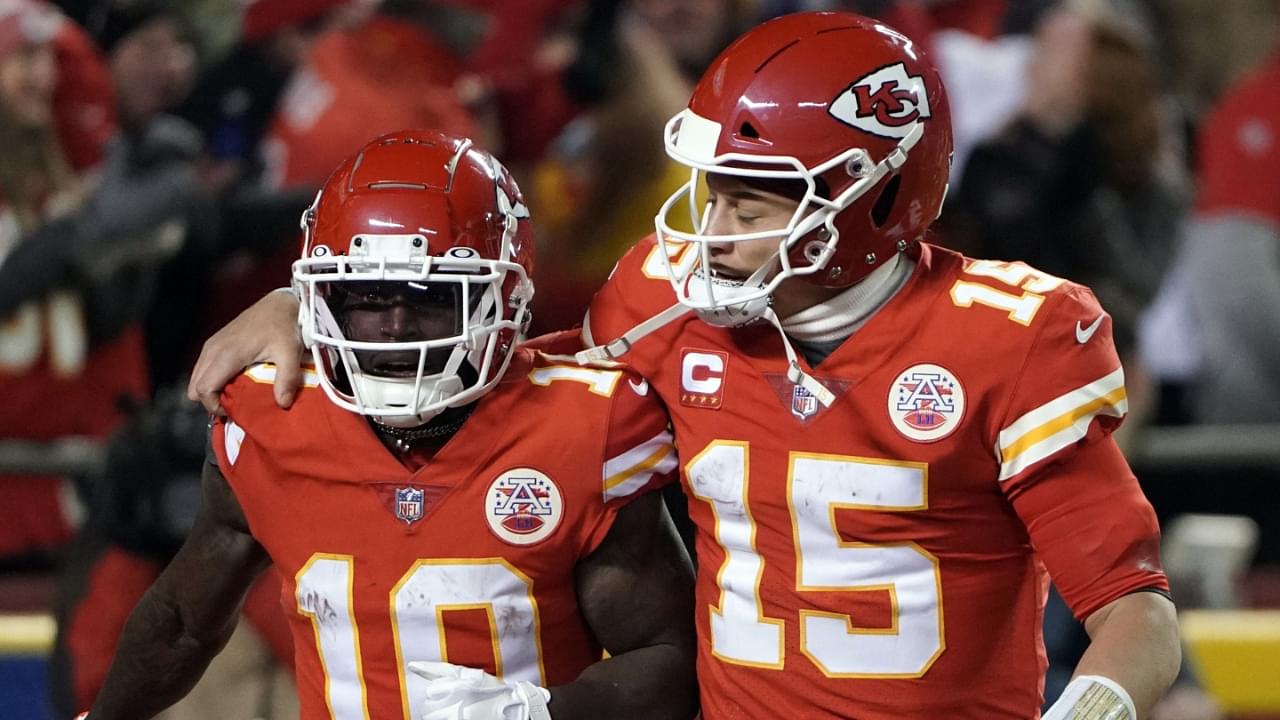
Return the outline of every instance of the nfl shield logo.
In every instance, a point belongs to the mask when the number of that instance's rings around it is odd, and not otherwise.
[[[793,388],[791,410],[794,415],[802,420],[810,417],[817,413],[818,409],[818,400],[812,393],[802,386],[796,385]]]
[[[420,489],[410,488],[395,488],[395,514],[397,518],[410,525],[423,517],[424,511],[424,491]]]

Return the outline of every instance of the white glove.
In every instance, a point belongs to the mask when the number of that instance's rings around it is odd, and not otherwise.
[[[552,720],[547,705],[550,699],[550,691],[525,681],[506,683],[480,669],[461,666],[443,662],[417,661],[407,665],[410,671],[430,682],[419,720]]]

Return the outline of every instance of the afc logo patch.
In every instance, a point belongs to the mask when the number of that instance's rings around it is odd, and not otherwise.
[[[529,468],[516,468],[502,473],[490,485],[485,496],[485,518],[492,532],[501,540],[516,545],[531,545],[548,537],[556,530],[564,514],[561,492],[552,480],[542,472]]]
[[[891,384],[888,395],[888,413],[895,428],[907,438],[922,442],[932,442],[946,437],[955,431],[963,417],[965,408],[965,395],[962,386],[951,372],[940,366],[932,364],[916,364],[897,374]]]
[[[712,409],[720,409],[723,399],[725,378],[728,360],[728,354],[724,352],[683,348],[681,354],[680,389],[680,403],[685,406]]]
[[[897,139],[905,138],[917,121],[928,119],[931,115],[928,98],[928,90],[921,75],[909,75],[904,63],[900,62],[872,72],[855,81],[840,95],[831,102],[827,112],[836,120],[860,130],[882,137]]]

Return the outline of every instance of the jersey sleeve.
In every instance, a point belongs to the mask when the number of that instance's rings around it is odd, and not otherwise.
[[[678,477],[678,461],[666,409],[647,382],[634,373],[626,372],[617,386],[612,400],[605,438],[598,497],[602,510],[596,522],[584,539],[583,555],[589,554],[604,540],[619,509],[638,497],[675,481]]]
[[[1156,590],[1167,594],[1169,587],[1159,556],[1160,532],[1154,512],[1114,440],[1108,437],[1087,445],[1045,473],[1036,483],[1030,484],[1012,498],[1012,505],[1028,530],[1035,550],[1076,618],[1083,621],[1100,608],[1124,595],[1140,590]]]
[[[1128,409],[1123,371],[1111,334],[1111,320],[1088,288],[1070,284],[1054,295],[1040,323],[1038,335],[1024,356],[1022,366],[1012,382],[996,434],[995,451],[999,469],[999,480],[1006,494],[1014,493],[1021,485],[1034,479],[1037,473],[1085,445],[1108,436],[1119,425]]]
[[[212,417],[210,425],[209,450],[225,477],[231,478],[244,446],[254,443],[254,456],[269,446],[272,453],[308,454],[312,423],[325,421],[315,412],[318,405],[329,402],[318,389],[319,379],[314,367],[306,362],[301,366],[302,376],[301,392],[290,411],[284,412],[275,405],[273,387],[276,376],[276,366],[261,362],[247,368],[225,387],[220,397],[220,404],[228,415]]]

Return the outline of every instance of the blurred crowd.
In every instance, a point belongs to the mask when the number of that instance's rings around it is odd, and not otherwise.
[[[69,476],[0,467],[0,574],[58,572],[59,639],[53,681],[60,712],[88,705],[128,610],[180,542],[197,505],[205,417],[183,395],[185,376],[206,336],[268,290],[286,284],[298,244],[298,219],[333,166],[368,139],[388,131],[421,125],[470,136],[502,158],[525,189],[539,232],[535,332],[572,327],[622,251],[652,230],[654,210],[687,177],[662,154],[662,124],[685,105],[694,80],[732,37],[765,18],[791,11],[841,7],[884,19],[926,47],[946,80],[957,134],[950,193],[933,240],[979,257],[1020,260],[1092,287],[1113,317],[1131,394],[1126,443],[1155,425],[1280,423],[1280,0],[475,0],[0,0],[0,444],[92,437],[108,448],[101,468]],[[1158,511],[1227,510],[1190,490],[1195,479],[1141,475]],[[289,645],[268,590],[245,610],[269,655],[288,665]],[[1263,524],[1264,560],[1280,564],[1280,518],[1255,517]],[[1172,718],[1217,716],[1193,696]]]

